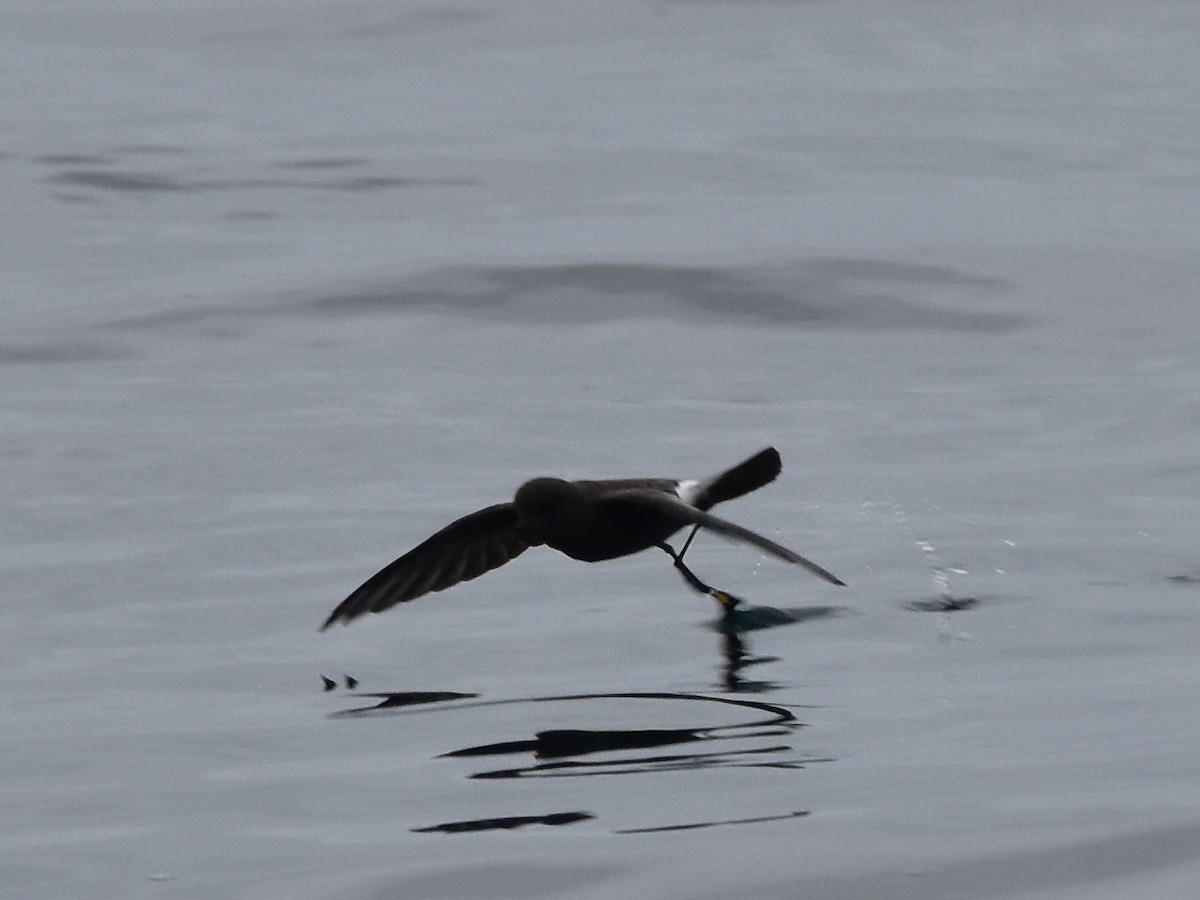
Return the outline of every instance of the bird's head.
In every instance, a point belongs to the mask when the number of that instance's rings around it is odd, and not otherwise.
[[[548,532],[553,533],[585,515],[586,499],[578,486],[570,481],[547,477],[539,477],[526,482],[517,490],[514,501],[518,516],[519,525],[527,539],[543,542]]]
[[[514,503],[521,518],[542,518],[582,501],[582,497],[578,487],[571,482],[562,479],[547,477],[539,477],[525,482],[517,491],[514,498]]]

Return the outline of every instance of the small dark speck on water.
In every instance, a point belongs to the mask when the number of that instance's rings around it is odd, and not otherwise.
[[[970,597],[956,597],[947,596],[935,598],[911,601],[905,604],[905,608],[912,611],[925,612],[955,612],[968,610],[978,605],[980,600]]]

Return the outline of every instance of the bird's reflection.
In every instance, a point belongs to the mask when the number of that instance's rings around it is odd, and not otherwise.
[[[696,728],[559,729],[540,731],[528,739],[470,746],[442,754],[446,758],[494,757],[512,755],[528,755],[532,759],[519,766],[483,769],[469,776],[474,779],[504,779],[620,774],[727,767],[802,768],[806,760],[788,755],[793,748],[786,741],[801,724],[789,708],[757,701],[668,692],[628,692],[533,698],[526,702],[572,702],[607,700],[703,704],[712,710],[713,704],[732,714],[733,722],[722,717]],[[647,753],[643,751],[700,743],[708,744],[713,750],[693,748],[685,752]],[[734,713],[757,713],[749,721]]]
[[[840,606],[810,606],[785,609],[738,605],[723,610],[721,616],[709,625],[719,636],[723,662],[719,687],[730,693],[766,693],[783,687],[776,681],[743,678],[742,671],[751,667],[778,661],[778,656],[757,656],[751,652],[748,641],[743,635],[749,632],[838,615],[844,610]]]
[[[778,657],[770,656],[756,656],[750,653],[745,640],[734,631],[720,634],[720,643],[724,661],[721,672],[722,676],[720,687],[731,693],[765,693],[779,689],[781,685],[775,681],[744,678],[741,674],[742,670],[752,666],[778,661]]]
[[[475,700],[473,695],[448,692],[410,692],[355,693],[355,698],[370,698],[376,702],[335,713],[339,717],[403,713],[433,703],[432,710],[457,710],[515,704],[567,703],[574,706],[593,701],[625,701],[699,705],[714,712],[718,708],[730,714],[691,728],[556,729],[540,731],[529,738],[473,745],[441,754],[444,758],[484,758],[515,755],[532,757],[528,763],[513,767],[480,769],[468,777],[476,779],[502,779],[555,776],[594,775],[723,767],[803,768],[806,763],[820,761],[791,755],[792,748],[787,740],[801,724],[788,707],[752,700],[673,692],[633,692],[563,695],[506,700]],[[643,751],[702,743],[714,749],[690,749],[686,752],[648,753]],[[745,713],[757,714],[746,720]]]
[[[750,698],[662,691],[586,693],[489,700],[474,694],[448,691],[393,691],[353,694],[354,699],[374,701],[333,714],[337,717],[452,715],[483,717],[483,710],[518,705],[565,705],[574,716],[611,721],[614,708],[639,722],[631,727],[586,727],[528,730],[528,737],[476,743],[439,753],[438,758],[459,761],[467,767],[459,772],[469,780],[538,781],[613,776],[711,772],[734,769],[779,772],[803,770],[813,764],[831,762],[833,758],[800,752],[791,744],[796,731],[803,726],[790,706]],[[593,813],[575,810],[545,814],[540,810],[517,809],[506,815],[491,809],[486,817],[442,822],[413,828],[414,832],[450,834],[572,824],[595,818]],[[660,822],[625,830],[631,834],[794,820],[808,814],[804,810],[757,815],[723,815],[691,821]],[[757,661],[745,652],[743,639],[733,626],[721,635],[728,656],[727,677],[743,691],[755,690],[736,673]],[[657,721],[682,720],[677,727],[643,727],[645,703],[661,710]],[[513,720],[530,724],[543,716],[525,714]]]

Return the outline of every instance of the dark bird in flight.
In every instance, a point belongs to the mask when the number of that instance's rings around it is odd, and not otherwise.
[[[844,585],[840,579],[815,563],[761,535],[707,512],[713,505],[742,496],[775,480],[782,468],[778,451],[769,447],[726,471],[701,481],[654,478],[568,481],[549,477],[534,478],[519,487],[512,501],[491,506],[456,520],[375,574],[339,604],[322,626],[322,631],[337,621],[347,623],[364,614],[383,610],[477,577],[517,557],[531,546],[546,545],[580,561],[594,562],[627,556],[656,546],[669,554],[688,585],[713,597],[730,611],[739,600],[702,582],[683,564],[683,557],[700,527],[728,538],[743,541],[785,561],[796,564],[834,585]],[[678,554],[666,541],[672,534],[689,525],[692,530]]]

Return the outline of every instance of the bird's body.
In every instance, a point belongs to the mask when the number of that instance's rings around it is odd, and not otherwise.
[[[653,506],[643,502],[651,492],[666,494],[670,489],[671,482],[654,485],[580,481],[574,482],[551,478],[538,478],[527,482],[517,491],[514,501],[518,517],[518,528],[532,546],[544,544],[574,559],[587,562],[597,562],[632,554],[662,542],[681,527],[681,523],[655,512]]]
[[[713,505],[748,493],[771,482],[782,471],[779,453],[769,447],[731,469],[703,481],[660,479],[567,480],[541,477],[525,482],[516,492],[513,501],[488,507],[455,521],[374,575],[336,608],[321,628],[339,621],[348,622],[367,612],[380,612],[392,606],[474,578],[515,558],[531,546],[546,545],[579,561],[596,562],[621,557],[654,547],[668,551],[689,584],[724,601],[733,599],[701,583],[682,563],[683,551],[677,554],[665,542],[683,527],[707,528],[724,536],[750,543],[784,560],[800,565],[833,584],[843,584],[838,578],[798,554],[758,534],[707,513]]]

